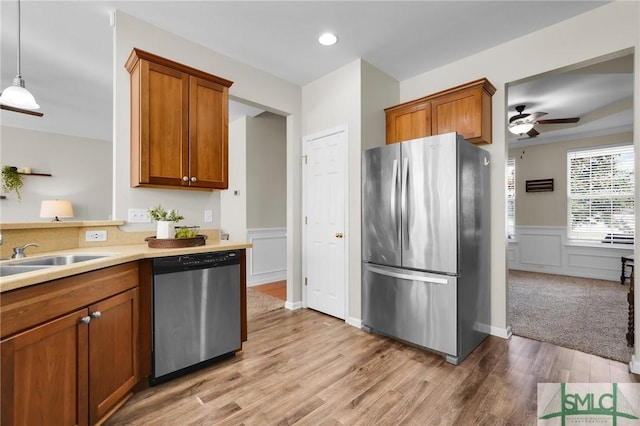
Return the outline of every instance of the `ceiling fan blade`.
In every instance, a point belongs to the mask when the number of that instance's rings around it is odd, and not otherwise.
[[[574,117],[572,118],[548,119],[542,120],[538,120],[537,119],[536,124],[557,124],[572,123],[576,123],[579,121],[579,117]]]
[[[526,116],[525,121],[530,122],[536,121],[537,119],[538,118],[548,114],[545,112],[533,112],[535,113],[531,113],[527,118]]]

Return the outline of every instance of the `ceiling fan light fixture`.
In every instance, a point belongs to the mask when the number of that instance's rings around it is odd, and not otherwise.
[[[534,124],[530,122],[523,122],[517,121],[515,122],[510,124],[508,128],[511,133],[518,135],[522,135],[528,133],[534,126]]]
[[[5,89],[0,96],[0,103],[11,107],[30,110],[40,109],[40,107],[36,102],[34,96],[25,88],[24,81],[20,76],[16,76],[13,80],[13,84]]]

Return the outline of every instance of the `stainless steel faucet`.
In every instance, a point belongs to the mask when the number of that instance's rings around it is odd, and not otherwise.
[[[23,258],[27,256],[24,254],[24,250],[28,247],[34,246],[35,247],[39,247],[39,245],[35,243],[28,243],[24,245],[19,247],[14,247],[13,249],[13,253],[11,257],[12,258]]]

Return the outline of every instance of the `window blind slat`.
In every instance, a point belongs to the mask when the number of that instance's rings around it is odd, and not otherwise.
[[[610,234],[635,235],[634,198],[634,167],[633,146],[619,146],[568,152],[568,174],[569,238],[617,242]]]

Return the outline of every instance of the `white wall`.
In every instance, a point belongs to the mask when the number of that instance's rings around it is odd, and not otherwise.
[[[491,175],[492,245],[491,251],[492,273],[491,322],[496,334],[508,333],[506,270],[506,231],[505,167],[507,156],[505,140],[505,128],[507,115],[505,109],[506,98],[505,85],[510,82],[639,45],[640,41],[639,26],[639,4],[635,2],[617,2],[608,4],[576,17],[432,71],[401,82],[400,87],[400,101],[407,101],[485,76],[498,88],[493,98],[493,144],[485,147],[492,155]],[[634,143],[638,146],[639,130],[637,125],[634,134]],[[636,66],[634,81],[638,84],[640,72]],[[639,105],[636,85],[635,107]],[[636,64],[640,55],[636,51]]]
[[[248,117],[244,116],[229,124],[229,189],[220,191],[221,202],[220,219],[220,228],[221,232],[228,233],[230,240],[242,241],[247,239],[247,166],[246,161],[247,139],[246,125]],[[236,196],[234,191],[238,191]]]
[[[346,125],[348,130],[348,191],[346,195],[348,200],[347,238],[348,256],[348,283],[349,287],[347,321],[355,325],[359,324],[361,317],[361,172],[360,166],[363,143],[362,135],[367,134],[366,147],[384,145],[385,118],[383,109],[397,100],[397,82],[361,60],[357,60],[303,87],[302,94],[302,103],[303,119],[302,123],[303,135],[311,135],[341,126]]]
[[[246,157],[247,179],[247,228],[269,228],[286,226],[286,122],[283,117],[267,112],[254,117],[247,117],[247,153]]]
[[[184,222],[203,225],[203,210],[214,210],[214,227],[220,226],[220,192],[209,192],[130,188],[128,171],[130,162],[129,145],[130,122],[129,87],[129,75],[124,65],[133,47],[139,48],[230,80],[234,82],[229,93],[237,99],[244,100],[287,117],[287,282],[287,301],[301,301],[301,257],[300,252],[301,230],[301,214],[300,193],[301,189],[300,110],[301,95],[300,87],[217,53],[116,10],[115,16],[114,51],[114,166],[117,172],[114,177],[114,191],[113,214],[116,219],[126,219],[128,208],[137,207],[142,208],[159,203],[167,207],[178,208],[186,218]]]
[[[221,192],[221,230],[229,234],[231,240],[246,240],[254,246],[247,251],[247,285],[252,286],[286,279],[287,263],[286,201],[286,120],[280,116],[266,112],[255,118],[245,116],[229,124],[229,189]]]
[[[74,209],[74,218],[69,220],[108,220],[111,213],[112,146],[110,141],[101,140],[2,126],[0,129],[2,141],[0,155],[2,165],[25,166],[31,167],[33,172],[50,173],[52,177],[23,176],[24,185],[21,190],[22,202],[18,202],[15,193],[8,194],[6,199],[0,201],[1,222],[30,222],[51,221],[39,217],[41,201],[45,199],[67,199],[71,201]]]
[[[133,46],[233,81],[230,93],[238,98],[291,114],[299,113],[299,87],[238,62],[118,11],[116,15],[115,46],[115,97],[114,106],[115,128],[114,143],[116,164],[129,167],[130,159],[129,150],[130,114],[129,99],[130,77],[124,66]],[[186,217],[185,222],[203,225],[203,210],[214,209],[214,226],[219,226],[220,211],[219,192],[129,188],[129,173],[117,173],[114,184],[116,195],[114,210],[114,216],[119,219],[126,218],[128,207],[146,207],[160,202],[167,207],[179,208],[182,214]],[[295,129],[291,137],[295,137]]]
[[[509,149],[509,157],[515,159],[516,183],[516,226],[567,226],[567,152],[572,149],[611,145],[630,144],[633,140],[633,135],[630,131],[618,134],[538,145],[534,145],[524,148],[517,148]],[[554,191],[548,192],[526,192],[526,180],[554,178]]]

